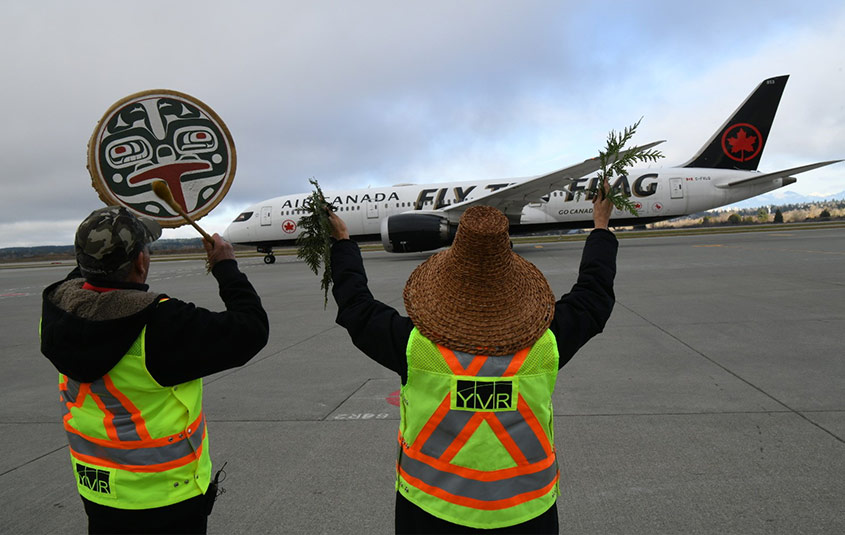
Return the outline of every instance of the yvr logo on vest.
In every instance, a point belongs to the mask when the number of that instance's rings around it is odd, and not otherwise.
[[[462,376],[457,376],[453,378],[452,393],[452,409],[474,411],[513,411],[517,409],[518,387],[517,377],[506,380],[495,378],[485,378]]]
[[[106,494],[111,494],[110,479],[110,472],[101,470],[76,463],[76,471],[79,484],[95,492]]]

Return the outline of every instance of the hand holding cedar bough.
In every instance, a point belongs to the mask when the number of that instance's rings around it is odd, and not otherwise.
[[[215,243],[214,239],[208,234],[195,222],[192,219],[175,200],[166,182],[162,180],[154,180],[152,184],[152,188],[155,194],[160,198],[197,230],[209,244],[213,247]]]

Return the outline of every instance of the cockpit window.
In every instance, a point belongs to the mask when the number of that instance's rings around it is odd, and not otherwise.
[[[254,212],[250,211],[246,212],[244,212],[239,215],[233,222],[241,222],[246,221],[251,218]]]

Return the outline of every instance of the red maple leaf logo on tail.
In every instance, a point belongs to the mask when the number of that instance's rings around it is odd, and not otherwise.
[[[761,152],[764,140],[762,135],[758,129],[753,125],[748,123],[737,123],[725,129],[722,134],[721,145],[724,154],[731,159],[740,162],[744,162],[756,158]]]
[[[733,153],[742,152],[754,153],[754,146],[757,141],[757,136],[748,136],[744,129],[740,129],[736,137],[728,138],[728,141],[731,146],[731,150]]]

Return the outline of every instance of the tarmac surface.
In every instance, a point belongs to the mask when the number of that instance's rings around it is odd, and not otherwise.
[[[839,228],[777,232],[621,239],[614,313],[604,333],[590,341],[560,373],[554,400],[562,495],[558,502],[562,534],[736,533],[741,534],[845,533],[845,231]],[[399,378],[362,355],[334,322],[336,309],[331,299],[325,311],[318,278],[293,256],[279,256],[276,265],[264,265],[260,257],[242,259],[241,266],[261,295],[271,321],[270,343],[246,366],[205,378],[205,405],[215,470],[227,462],[224,489],[209,520],[209,533],[393,533],[394,467],[399,410],[394,404]],[[40,353],[37,332],[42,288],[69,272],[68,266],[0,269],[0,449],[0,530],[4,533],[85,533],[86,519],[74,483],[57,403],[57,372]],[[154,262],[149,280],[152,289],[220,311],[215,282],[200,261]],[[402,288],[411,270],[428,256],[364,252],[372,293],[381,300],[402,310]],[[557,295],[567,292],[575,280],[583,242],[515,246],[545,273]]]

